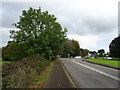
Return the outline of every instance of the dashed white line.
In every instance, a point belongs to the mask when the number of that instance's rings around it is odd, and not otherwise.
[[[116,76],[111,75],[111,74],[98,70],[88,66],[74,61],[71,62],[73,62],[80,65],[92,70],[104,75],[105,75],[113,79],[120,81],[120,78]]]

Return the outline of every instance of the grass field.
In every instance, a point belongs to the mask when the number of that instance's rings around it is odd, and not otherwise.
[[[101,59],[88,59],[86,60],[94,62],[104,64],[111,66],[120,67],[120,61],[114,60]]]

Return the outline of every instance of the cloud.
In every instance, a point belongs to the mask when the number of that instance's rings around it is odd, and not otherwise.
[[[109,52],[109,45],[114,38],[115,37],[117,36],[117,29],[116,29],[110,33],[103,34],[99,35],[92,35],[90,34],[85,36],[81,36],[77,34],[73,34],[69,35],[68,36],[69,39],[73,39],[78,41],[80,45],[80,48],[92,50],[98,51],[98,49],[105,49],[106,52]]]
[[[117,26],[118,28],[117,21],[118,23],[117,8],[118,0],[114,1],[116,0],[56,0],[58,1],[51,0],[48,2],[49,1],[29,2],[6,2],[2,3],[2,29],[3,35],[5,39],[3,39],[3,43],[6,43],[9,38],[9,32],[7,32],[11,29],[15,29],[14,26],[11,25],[19,20],[19,16],[22,14],[22,10],[28,10],[30,6],[34,8],[42,7],[42,11],[49,11],[50,14],[54,14],[57,18],[57,20],[65,29],[65,26],[68,30],[68,37],[72,39],[73,38],[78,40],[83,48],[87,48],[92,50],[96,50],[98,48],[104,48],[108,47],[108,43],[117,36]],[[110,38],[105,39],[107,35]],[[106,39],[108,42],[104,43]],[[99,46],[97,46],[97,44],[99,41]],[[0,8],[1,10],[1,6]]]
[[[79,2],[70,2],[67,4],[66,2],[66,4],[62,4],[60,8],[61,15],[60,15],[59,14],[58,17],[59,20],[59,17],[60,16],[60,19],[59,21],[62,23],[63,26],[67,26],[67,27],[69,31],[69,33],[75,33],[79,35],[85,35],[89,33],[94,34],[108,33],[113,31],[117,26],[117,7],[114,6],[117,6],[117,1],[115,5],[115,3],[109,3],[104,1],[104,3],[99,1],[100,2],[93,0],[95,3],[89,2],[88,4],[86,1],[88,0],[85,0],[85,2],[78,1]],[[62,21],[64,22],[61,22],[61,17],[62,17]],[[66,8],[64,8],[65,6],[66,5]],[[65,19],[65,23],[64,21]]]
[[[1,35],[2,33],[1,38],[3,40],[0,40],[1,41],[3,42],[1,43],[0,44],[0,48],[2,46],[6,46],[8,41],[12,40],[10,39],[10,35],[9,31],[13,29],[14,28],[2,28],[2,30]]]
[[[25,5],[25,4],[18,2],[20,3],[17,3],[13,2],[15,3],[11,2],[5,2],[3,3],[2,4],[2,27],[7,28],[13,28],[15,27],[11,24],[18,22],[19,18],[20,15],[21,17],[22,11],[23,10],[24,10],[26,6]]]
[[[70,39],[73,39],[78,41],[80,45],[80,48],[83,48],[86,49],[84,48],[89,49],[96,50],[97,46],[97,42],[101,39],[96,35],[96,36],[91,35],[85,36],[80,36],[76,34],[72,34],[74,35],[68,35],[69,40]]]

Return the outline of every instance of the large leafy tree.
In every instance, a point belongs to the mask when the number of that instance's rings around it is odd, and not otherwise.
[[[113,40],[112,41],[109,46],[110,53],[112,57],[115,57],[120,58],[120,36],[118,37]]]
[[[52,59],[56,57],[58,53],[61,48],[62,45],[66,39],[66,33],[67,29],[62,30],[62,28],[60,24],[56,21],[56,17],[55,16],[48,13],[48,11],[42,12],[40,8],[38,9],[34,9],[30,7],[28,11],[23,10],[22,12],[22,16],[20,16],[20,18],[19,22],[15,23],[14,26],[20,30],[15,31],[15,30],[10,31],[11,35],[10,37],[13,38],[13,41],[19,43],[19,44],[24,43],[28,45],[26,46],[30,48],[26,51],[29,55],[35,54],[35,53],[43,55],[45,58]]]

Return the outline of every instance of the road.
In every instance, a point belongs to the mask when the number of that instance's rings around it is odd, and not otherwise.
[[[80,59],[68,59],[62,58],[60,59],[67,71],[75,84],[76,84],[77,88],[118,88],[119,85],[117,84],[120,84],[120,78],[118,76],[118,70],[116,69],[106,67],[102,66],[89,63],[85,62]]]

